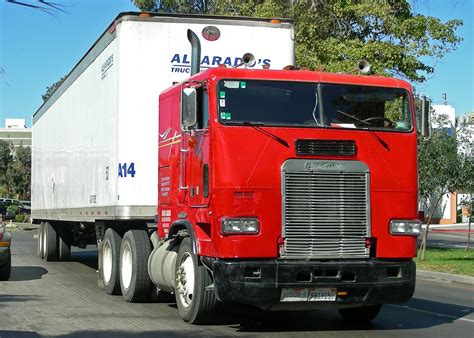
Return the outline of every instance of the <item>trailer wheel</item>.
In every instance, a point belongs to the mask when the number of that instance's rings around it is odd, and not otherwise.
[[[119,270],[119,264],[120,250],[121,238],[116,231],[111,228],[108,228],[104,235],[102,250],[103,278],[104,285],[104,289],[107,294],[116,295],[120,293]]]
[[[338,311],[344,320],[354,322],[367,322],[371,321],[376,318],[381,308],[381,304],[377,305],[373,305],[361,307],[349,308],[338,309]]]
[[[38,243],[37,248],[38,246],[38,251],[37,253],[39,257],[43,259],[44,257],[44,242],[43,238],[44,234],[44,224],[45,223],[41,222],[38,228]]]
[[[50,223],[46,222],[44,224],[43,239],[44,257],[46,261],[56,261],[58,258],[58,236],[55,230]]]
[[[71,246],[66,243],[60,236],[59,238],[59,260],[62,261],[66,261],[70,259]]]
[[[217,300],[212,290],[205,290],[208,285],[212,284],[212,280],[209,272],[198,260],[197,256],[192,252],[191,241],[189,238],[184,238],[179,249],[176,262],[175,283],[175,296],[179,312],[184,321],[196,324],[210,321],[214,312]]]
[[[1,265],[0,266],[0,281],[6,281],[9,279],[11,271],[11,254],[10,249],[8,249],[7,256],[7,260],[5,264]]]
[[[147,232],[142,230],[129,230],[124,236],[122,240],[120,252],[120,282],[122,294],[124,298],[127,302],[143,302],[148,300],[152,289],[152,283],[148,274],[148,269],[147,265],[151,250],[151,244]]]

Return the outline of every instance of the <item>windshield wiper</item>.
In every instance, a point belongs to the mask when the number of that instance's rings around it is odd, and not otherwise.
[[[360,119],[352,115],[346,113],[340,110],[336,110],[336,112],[340,114],[350,118],[358,122],[365,124],[369,126],[371,125],[370,123]]]
[[[346,113],[340,110],[335,110],[340,114],[346,116],[353,119],[354,120],[366,125],[366,127],[362,127],[367,130],[368,130],[373,137],[377,139],[382,146],[388,151],[390,151],[389,145],[378,135],[370,128],[371,124],[368,122],[360,119],[352,115]]]
[[[242,121],[241,124],[246,126],[250,126],[257,130],[258,131],[272,138],[278,142],[286,147],[290,147],[287,141],[280,137],[269,132],[268,131],[261,128],[264,124],[259,122]]]
[[[318,106],[318,94],[316,90],[315,95],[315,104],[312,113],[313,118],[317,126],[321,127],[322,126],[317,119],[316,114]]]

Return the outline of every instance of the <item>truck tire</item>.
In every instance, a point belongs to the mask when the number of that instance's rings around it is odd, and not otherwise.
[[[153,285],[148,274],[148,269],[147,265],[151,250],[151,244],[147,232],[143,230],[128,230],[125,234],[122,240],[120,252],[120,282],[122,294],[124,298],[127,302],[142,302],[149,301],[150,294],[152,290]]]
[[[62,261],[66,261],[70,259],[71,246],[66,243],[60,236],[59,238],[59,260]]]
[[[201,263],[196,255],[192,251],[191,240],[188,238],[184,238],[180,246],[177,256],[175,274],[176,278],[175,287],[175,296],[179,313],[185,322],[197,324],[210,322],[215,311],[217,300],[212,290],[206,290],[206,287],[212,284],[210,273]]]
[[[352,322],[369,322],[376,318],[381,308],[381,304],[377,305],[373,305],[361,307],[349,308],[338,309],[338,311],[344,320]]]
[[[43,237],[43,241],[44,257],[46,261],[56,261],[58,258],[58,236],[55,230],[52,225],[45,221],[44,226]]]
[[[43,238],[44,234],[44,224],[45,223],[41,222],[38,228],[38,256],[42,259],[44,259],[44,242]]]
[[[9,248],[8,251],[7,261],[5,264],[1,265],[0,266],[0,281],[6,281],[10,278],[11,270],[11,253]]]
[[[121,238],[115,230],[111,228],[108,228],[104,235],[102,250],[103,275],[104,289],[107,294],[116,295],[120,294],[120,287],[119,264],[120,252]]]

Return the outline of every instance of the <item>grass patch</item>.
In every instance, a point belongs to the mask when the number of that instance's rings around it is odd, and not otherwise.
[[[462,249],[440,248],[427,248],[426,252],[426,256],[424,261],[421,260],[421,252],[416,260],[417,268],[424,270],[442,272],[461,275],[474,276],[474,250],[470,248],[467,252]]]

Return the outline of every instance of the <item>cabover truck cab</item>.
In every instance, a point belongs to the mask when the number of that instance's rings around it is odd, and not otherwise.
[[[149,260],[150,276],[160,289],[175,292],[179,312],[186,321],[198,322],[206,318],[216,302],[250,304],[266,310],[337,308],[344,318],[369,321],[378,314],[381,304],[405,302],[414,293],[416,244],[420,228],[417,212],[417,142],[412,91],[408,83],[392,78],[306,71],[215,68],[201,72],[163,92],[159,99],[158,238],[159,243]]]

